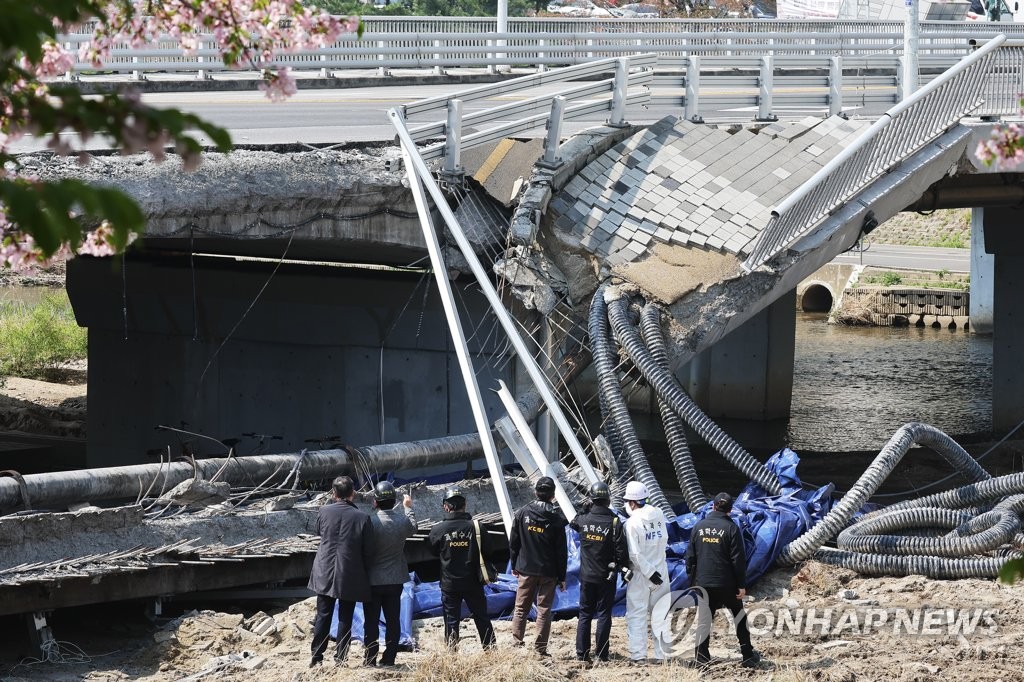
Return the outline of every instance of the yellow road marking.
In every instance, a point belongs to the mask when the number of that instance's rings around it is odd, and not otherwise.
[[[480,183],[484,184],[489,177],[515,145],[513,140],[506,138],[501,140],[486,160],[473,177]]]

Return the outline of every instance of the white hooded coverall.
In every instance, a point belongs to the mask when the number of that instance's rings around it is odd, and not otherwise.
[[[668,537],[666,519],[662,511],[654,505],[648,504],[634,510],[624,524],[630,560],[634,574],[627,587],[627,603],[626,618],[628,634],[629,653],[631,660],[641,660],[647,658],[647,645],[650,616],[655,604],[671,590],[666,557],[666,549]],[[660,637],[654,634],[654,659],[663,660],[665,656]],[[656,587],[649,579],[655,572],[660,573],[663,583]]]

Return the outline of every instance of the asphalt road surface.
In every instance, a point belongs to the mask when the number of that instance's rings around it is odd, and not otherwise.
[[[958,272],[970,272],[970,249],[965,249],[871,244],[868,249],[862,252],[849,251],[833,259],[834,263],[848,263],[902,269],[910,269]]]
[[[387,86],[325,90],[302,89],[284,103],[272,103],[259,91],[215,92],[144,93],[143,100],[153,106],[178,108],[197,115],[228,130],[237,144],[284,144],[300,142],[319,144],[386,141],[394,139],[395,133],[387,118],[388,109],[424,98],[451,94],[462,87],[453,85]],[[756,108],[715,108],[712,90],[702,91],[702,114],[707,122],[752,122],[757,113]],[[464,114],[545,94],[556,95],[565,85],[551,84],[522,94],[516,93],[464,103]],[[633,107],[627,113],[627,119],[635,123],[652,123],[668,115],[683,116],[681,106],[652,105],[648,107]],[[775,107],[775,113],[783,120],[793,120],[809,116],[824,117],[828,111],[811,107]],[[606,120],[609,113],[603,112],[563,123],[563,135],[568,136]],[[16,153],[42,149],[43,143],[27,136],[12,147]],[[879,106],[877,112],[853,107],[848,114],[873,117],[883,112],[884,107]],[[85,147],[95,150],[105,148],[104,140],[94,139]],[[542,125],[521,137],[541,137],[546,133]],[[485,125],[489,128],[507,121],[496,121]],[[473,132],[473,128],[463,128],[463,135]],[[422,123],[440,118],[433,114]]]

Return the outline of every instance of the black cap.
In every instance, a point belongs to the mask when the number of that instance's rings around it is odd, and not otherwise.
[[[715,496],[713,504],[715,509],[721,511],[728,511],[732,509],[733,504],[733,500],[732,496],[725,492],[720,492]]]
[[[588,497],[592,500],[610,500],[610,490],[607,484],[599,481],[592,484],[588,491]]]
[[[396,492],[392,483],[388,481],[381,481],[375,486],[374,493],[374,497],[377,501],[388,500],[392,500],[396,499]]]
[[[553,479],[547,476],[543,476],[537,480],[535,487],[535,493],[552,494],[555,492],[555,484]]]
[[[444,496],[443,501],[446,502],[457,498],[465,501],[465,495],[459,486],[452,486],[446,490]]]

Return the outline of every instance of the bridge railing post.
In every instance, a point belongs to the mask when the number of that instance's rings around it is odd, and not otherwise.
[[[611,114],[609,121],[609,125],[615,127],[623,127],[627,125],[625,121],[626,100],[628,85],[628,58],[623,57],[616,61],[615,76],[613,88],[613,92]]]
[[[453,176],[461,174],[463,170],[461,164],[461,130],[463,106],[462,100],[453,99],[448,102],[447,113],[445,152],[443,168],[443,173],[448,176]]]
[[[552,99],[551,112],[546,124],[547,132],[544,144],[544,154],[542,160],[542,164],[549,167],[557,167],[561,162],[557,155],[557,151],[561,140],[561,130],[566,100],[561,96],[557,96]]]
[[[444,71],[440,63],[434,65],[434,74],[440,76],[444,75]],[[440,50],[441,44],[441,40],[434,40],[434,45],[435,49]],[[434,58],[438,63],[441,59],[441,54],[438,52],[434,54]]]
[[[842,114],[843,101],[842,100],[842,80],[843,76],[842,65],[842,57],[830,57],[829,76],[829,92],[828,96],[829,108],[829,116]]]
[[[773,57],[769,56],[762,56],[760,62],[759,88],[757,121],[774,121],[778,119],[772,112],[772,103],[774,74]]]
[[[700,68],[700,57],[690,56],[686,62],[686,87],[684,117],[689,121],[702,124],[703,120],[699,113]]]
[[[385,45],[385,41],[378,41],[379,58],[382,63],[388,59],[384,51]],[[385,66],[380,66],[377,71],[379,77],[386,77],[390,76],[390,69]]]
[[[548,42],[544,39],[538,39],[538,47],[540,51],[538,53],[538,73],[544,73],[548,71],[548,67],[542,60],[545,58],[546,54],[543,49]]]

